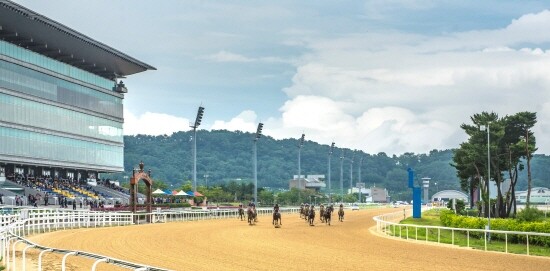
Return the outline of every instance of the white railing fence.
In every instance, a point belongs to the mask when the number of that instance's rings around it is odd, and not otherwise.
[[[548,250],[548,244],[550,244],[550,233],[525,232],[479,229],[458,228],[435,226],[429,226],[409,224],[400,224],[399,222],[405,218],[412,216],[412,210],[403,210],[403,211],[381,215],[373,217],[377,224],[377,231],[393,237],[410,240],[415,240],[429,242],[445,243],[455,245],[477,248],[482,248],[486,251],[499,251],[507,253],[524,253],[528,255],[532,254],[532,243],[547,244],[542,250]],[[498,245],[495,241],[499,242]]]
[[[238,210],[234,209],[164,211],[160,210],[150,213],[112,212],[98,212],[83,210],[49,209],[45,208],[37,209],[17,209],[15,214],[9,214],[0,215],[0,255],[2,259],[1,263],[5,265],[6,270],[26,270],[26,251],[31,248],[41,250],[37,260],[38,270],[42,270],[42,258],[45,253],[54,253],[63,254],[62,265],[62,270],[65,270],[65,263],[68,256],[73,256],[89,258],[96,260],[90,269],[94,271],[99,263],[116,265],[125,268],[136,270],[168,270],[166,269],[139,264],[88,252],[54,248],[40,245],[25,238],[28,236],[48,232],[67,229],[124,226],[146,223],[148,217],[152,223],[182,221],[190,221],[234,218],[238,218]],[[271,214],[273,209],[259,208],[256,212],[261,216]],[[300,208],[280,208],[281,213],[298,213]],[[19,253],[21,255],[21,259],[17,259]],[[17,265],[19,261],[22,269]]]

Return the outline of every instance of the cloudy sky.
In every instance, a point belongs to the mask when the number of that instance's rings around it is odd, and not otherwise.
[[[430,0],[316,1],[176,1],[109,0],[81,1],[66,0],[44,1],[16,0],[21,4],[158,68],[124,80],[130,90],[125,99],[125,133],[167,134],[188,129],[199,105],[206,107],[202,128],[253,131],[259,121],[265,123],[264,133],[277,138],[298,138],[303,131],[308,139],[329,145],[332,140],[340,147],[356,148],[372,153],[398,154],[409,151],[423,153],[433,149],[453,148],[466,139],[458,125],[469,122],[470,115],[483,111],[494,111],[502,116],[522,111],[538,112],[538,123],[535,130],[540,153],[550,154],[550,1],[510,1],[498,0],[476,1]]]

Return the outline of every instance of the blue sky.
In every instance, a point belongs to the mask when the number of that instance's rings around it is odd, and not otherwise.
[[[202,128],[254,131],[258,121],[265,122],[264,133],[277,138],[299,137],[303,131],[308,139],[327,144],[334,140],[338,146],[394,154],[410,151],[418,152],[455,147],[466,138],[458,125],[469,121],[470,116],[483,110],[494,111],[503,116],[521,111],[536,111],[539,119],[535,130],[540,153],[550,153],[550,109],[550,1],[442,1],[420,0],[340,1],[116,1],[29,1],[17,0],[21,4],[158,68],[126,79],[129,90],[125,100],[125,133],[171,134],[176,131],[186,130],[201,103],[206,109]]]

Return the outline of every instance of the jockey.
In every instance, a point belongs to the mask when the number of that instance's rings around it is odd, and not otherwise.
[[[278,204],[275,204],[274,208],[274,212],[277,213],[279,212],[279,208]]]

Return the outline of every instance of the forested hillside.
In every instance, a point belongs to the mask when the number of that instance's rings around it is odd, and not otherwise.
[[[359,151],[354,152],[353,176],[355,185],[358,178],[359,158],[364,157],[361,169],[362,180],[369,186],[385,187],[394,195],[402,194],[405,198],[408,193],[407,184],[407,166],[415,169],[417,178],[428,177],[432,178],[432,187],[440,190],[447,189],[461,189],[454,167],[450,166],[453,154],[452,150],[434,150],[427,154],[406,153],[398,156],[389,156],[384,153],[370,154]],[[145,135],[125,136],[125,173],[111,176],[123,181],[123,176],[130,176],[132,170],[142,160],[145,164],[147,169],[151,168],[154,179],[177,185],[192,179],[192,132],[177,132],[170,136],[151,136]],[[198,185],[206,185],[204,175],[208,175],[208,186],[232,180],[249,182],[253,179],[252,158],[253,134],[221,130],[211,131],[199,130],[197,138],[197,171]],[[258,181],[260,187],[288,188],[288,181],[297,173],[298,139],[290,139],[276,140],[270,137],[261,137],[258,143]],[[303,174],[327,174],[329,146],[310,141],[306,141],[302,149],[301,169]],[[344,166],[344,186],[349,188],[350,160],[353,150],[336,148],[332,157],[332,186],[339,187],[340,157],[343,150],[345,155]],[[550,173],[550,156],[535,155],[533,162],[533,177],[535,185],[548,186],[547,180]],[[518,189],[525,189],[525,177],[521,175]]]

